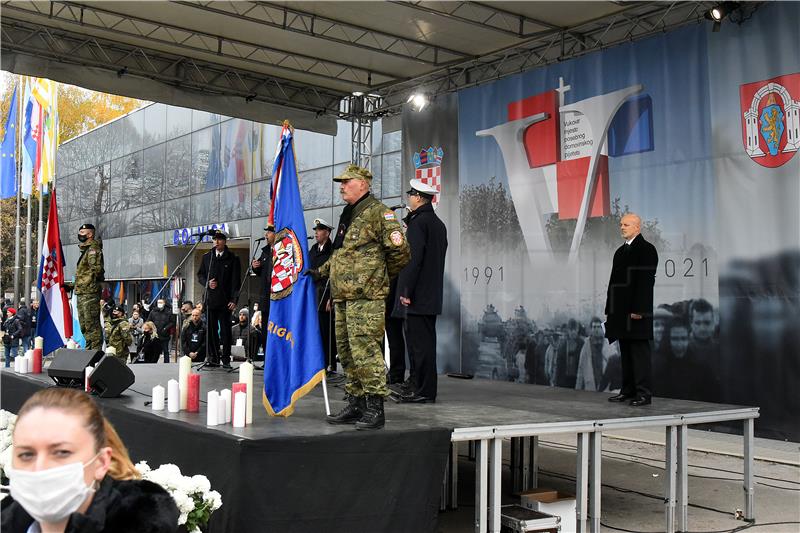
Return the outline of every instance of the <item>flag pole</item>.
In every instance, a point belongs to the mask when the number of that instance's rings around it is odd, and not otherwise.
[[[31,208],[33,189],[33,183],[31,183],[31,192],[27,198],[27,208],[25,250],[24,282],[22,294],[25,297],[26,303],[30,305],[29,298],[30,300],[31,275],[32,271],[31,262]],[[22,116],[20,122],[20,127],[18,133],[20,140],[19,147],[20,145],[20,180],[22,180],[22,158],[23,142],[24,116]],[[22,77],[20,85],[22,89],[22,94],[24,95],[25,78]],[[24,115],[24,107],[20,107],[23,111],[22,115]]]
[[[19,301],[20,253],[21,227],[20,225],[21,205],[21,157],[17,157],[15,163],[17,172],[16,173],[17,190],[16,207],[15,247],[15,261],[13,277],[13,297],[14,305],[18,307]],[[21,98],[19,94],[20,83],[17,84],[17,128],[16,135],[17,139],[15,155],[21,156],[21,140],[19,124]]]
[[[327,372],[323,372],[322,383],[323,393],[325,405],[326,416],[330,416],[331,413],[330,408],[328,394],[326,376]]]

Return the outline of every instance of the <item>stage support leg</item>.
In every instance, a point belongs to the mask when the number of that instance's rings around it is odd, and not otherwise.
[[[448,457],[448,460],[445,465],[445,470],[442,482],[440,498],[440,512],[446,510],[448,505],[449,492],[449,488],[448,484],[450,477],[450,473],[451,465]],[[453,444],[452,441],[450,444],[451,448]]]
[[[755,520],[754,507],[754,419],[745,419],[743,425],[743,430],[744,448],[743,452],[744,458],[744,486],[743,486],[745,497],[745,519],[749,521]]]
[[[602,440],[602,433],[598,431],[590,434],[589,456],[589,515],[591,518],[590,531],[594,533],[600,533],[601,509],[601,496],[602,484],[601,480]]]
[[[521,477],[521,489],[524,491],[530,488],[531,473],[530,470],[530,437],[522,437],[520,440],[520,455],[522,464]]]
[[[488,476],[488,462],[489,440],[483,439],[478,441],[469,443],[475,448],[476,465],[476,496],[475,519],[475,533],[487,533]]]
[[[677,488],[678,520],[678,531],[685,532],[689,531],[688,524],[688,427],[685,425],[678,426],[677,446],[678,460],[677,471],[678,475]]]
[[[450,509],[458,509],[458,458],[459,442],[451,442],[450,459]]]
[[[665,472],[665,493],[666,533],[675,533],[675,513],[676,491],[677,448],[677,428],[674,426],[667,426],[665,444],[666,449]]]
[[[519,492],[522,488],[522,476],[523,462],[521,458],[521,437],[511,437],[510,442],[510,467],[512,478],[512,492],[515,493]]]
[[[576,480],[576,525],[577,533],[586,533],[587,529],[587,509],[588,475],[589,443],[589,434],[584,432],[577,435],[577,457]]]
[[[500,533],[501,527],[501,509],[502,487],[502,446],[503,442],[502,438],[496,438],[489,442],[490,447],[489,462],[489,519],[488,528],[490,533]]]
[[[539,436],[528,437],[530,442],[529,451],[529,468],[530,474],[527,489],[538,488],[538,457],[539,447],[538,449],[539,440]]]
[[[468,441],[468,458],[471,462],[476,460],[476,442],[474,441]]]

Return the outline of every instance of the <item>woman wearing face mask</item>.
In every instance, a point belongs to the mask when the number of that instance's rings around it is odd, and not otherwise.
[[[10,481],[10,497],[3,498],[0,516],[0,529],[5,533],[171,533],[177,530],[178,510],[173,499],[163,488],[151,482],[136,479],[138,475],[120,438],[89,396],[77,389],[50,388],[37,391],[20,409],[12,438],[13,445],[12,466],[6,470]]]
[[[142,334],[138,342],[136,363],[157,363],[161,353],[162,345],[159,338],[155,324],[151,321],[146,321],[142,328]]]

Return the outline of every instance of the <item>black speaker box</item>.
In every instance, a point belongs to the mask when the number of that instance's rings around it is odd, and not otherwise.
[[[108,356],[103,357],[92,372],[89,379],[91,392],[103,398],[117,397],[135,382],[135,376],[131,369],[124,363],[115,357],[106,355]]]
[[[84,371],[87,366],[94,366],[104,355],[103,351],[83,350],[62,348],[55,351],[54,358],[47,371],[49,376],[58,386],[62,386],[80,388],[84,388]]]

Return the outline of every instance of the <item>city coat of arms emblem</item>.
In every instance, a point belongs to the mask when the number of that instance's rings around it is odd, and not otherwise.
[[[743,142],[745,149],[750,158],[760,165],[772,168],[778,167],[789,161],[800,148],[800,72],[761,81],[740,85],[740,98]]]
[[[413,156],[413,161],[415,168],[415,178],[423,182],[436,188],[437,192],[432,201],[433,208],[436,208],[439,204],[442,188],[442,179],[441,166],[444,152],[441,147],[430,147],[426,149],[422,148],[419,152],[415,152]]]

